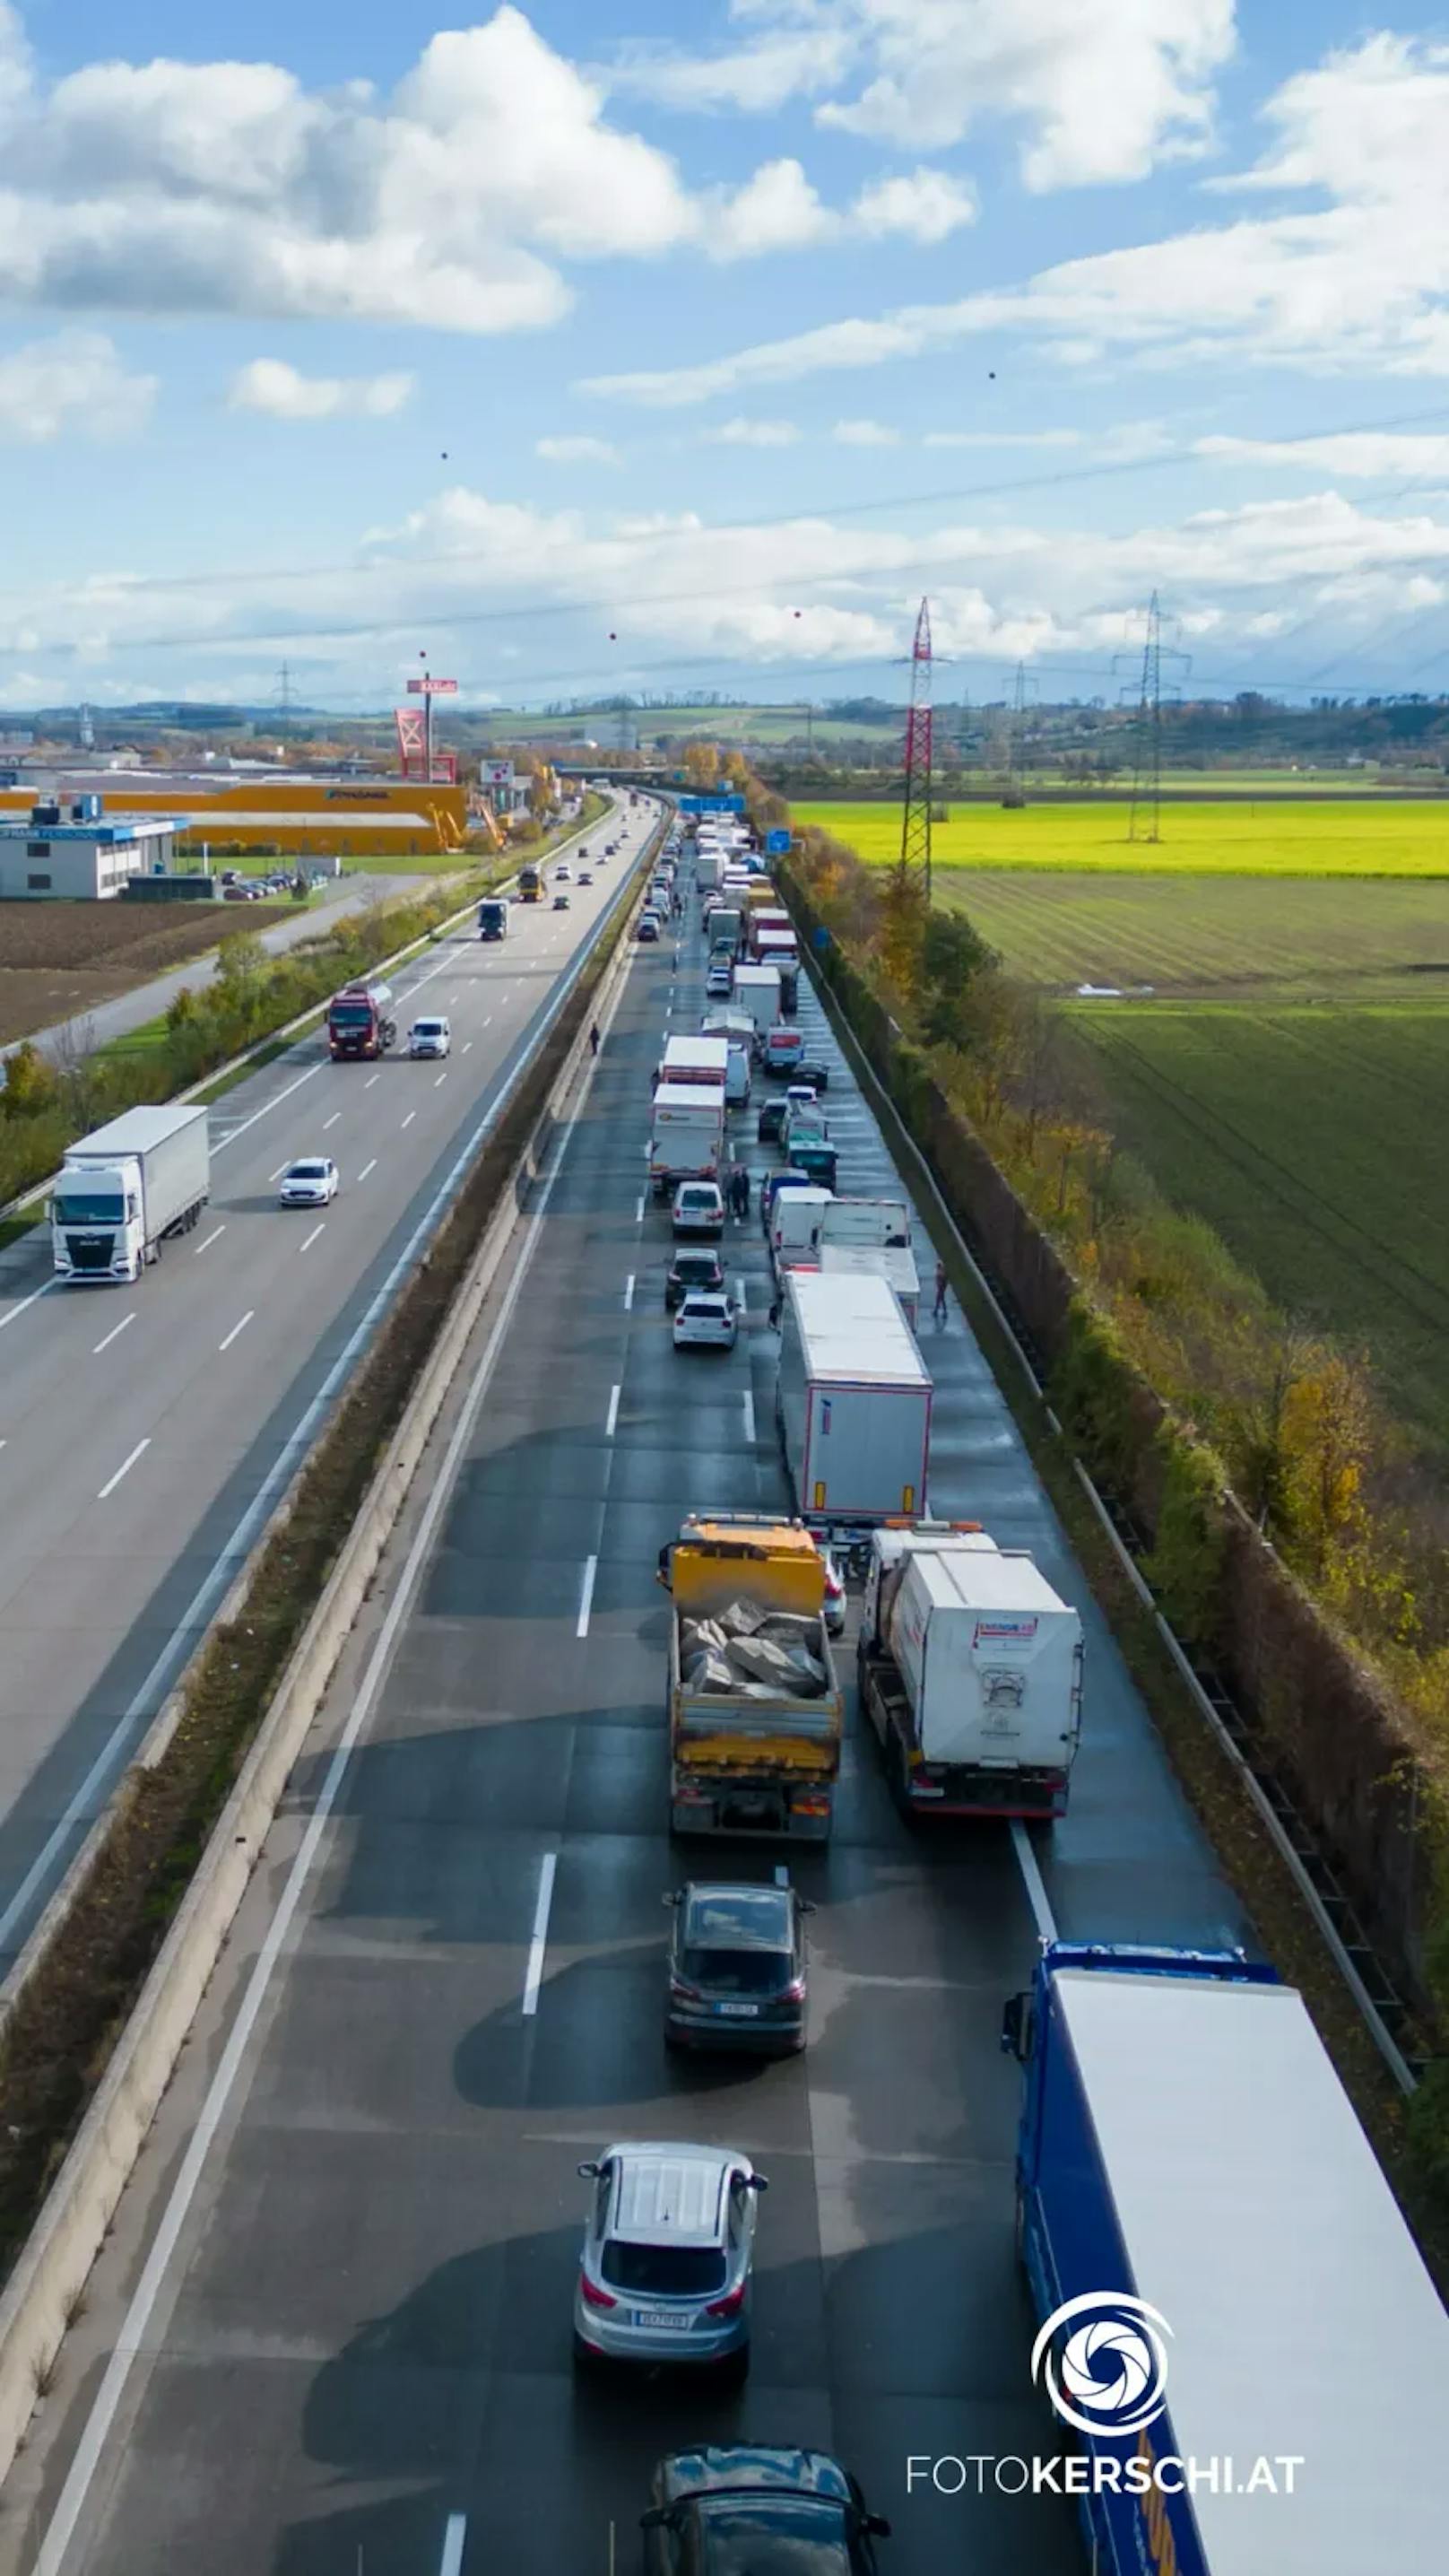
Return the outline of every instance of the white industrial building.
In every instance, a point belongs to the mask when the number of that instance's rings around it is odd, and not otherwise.
[[[171,872],[175,836],[189,818],[173,815],[131,815],[113,820],[72,807],[38,805],[28,818],[0,816],[0,899],[52,899],[97,900],[115,897],[133,877]]]

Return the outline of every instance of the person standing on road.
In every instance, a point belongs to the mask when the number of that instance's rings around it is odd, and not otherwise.
[[[944,1324],[947,1319],[947,1275],[944,1263],[938,1259],[935,1272],[935,1280],[934,1317],[937,1323]]]
[[[590,1027],[589,1039],[592,1056],[597,1057],[601,1041],[598,1025],[594,1023]]]

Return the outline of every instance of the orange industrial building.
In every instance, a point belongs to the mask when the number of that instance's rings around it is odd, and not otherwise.
[[[433,855],[461,848],[470,820],[468,789],[439,782],[379,778],[331,779],[309,776],[224,772],[182,775],[158,769],[108,771],[89,768],[63,771],[0,792],[0,813],[25,814],[42,792],[64,801],[88,793],[101,795],[108,815],[165,812],[187,818],[174,843],[178,857],[222,856],[257,848],[309,859]]]

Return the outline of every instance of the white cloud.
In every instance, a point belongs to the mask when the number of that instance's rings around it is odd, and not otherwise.
[[[922,442],[926,447],[942,449],[1020,449],[1024,450],[1072,447],[1080,444],[1080,433],[1070,429],[1051,429],[1039,431],[953,430],[927,432]]]
[[[884,447],[899,444],[901,434],[897,429],[869,418],[841,419],[835,423],[831,433],[835,442],[843,445],[859,447]]]
[[[591,463],[617,468],[623,461],[620,451],[610,443],[590,435],[558,435],[541,437],[535,444],[535,453],[546,462],[562,465]]]
[[[831,238],[840,220],[824,205],[797,159],[782,159],[763,166],[745,186],[721,203],[709,233],[709,247],[713,257],[723,260],[807,247]]]
[[[397,372],[359,378],[308,377],[286,362],[263,358],[251,362],[236,373],[228,390],[228,406],[294,422],[350,416],[378,418],[394,415],[410,401],[416,386],[412,374]]]
[[[876,365],[950,347],[991,331],[1039,335],[1055,364],[1081,368],[1123,353],[1146,363],[1204,367],[1259,362],[1329,372],[1449,375],[1449,48],[1378,36],[1283,85],[1263,110],[1278,139],[1274,149],[1234,184],[1255,193],[1307,190],[1329,203],[1251,218],[1061,263],[1017,287],[974,294],[952,303],[908,305],[874,318],[854,317],[689,366],[598,380],[592,389],[639,402],[672,406],[828,371]]]
[[[105,334],[75,330],[25,345],[0,358],[0,437],[26,444],[44,444],[70,431],[100,442],[122,437],[142,426],[152,410],[158,386],[155,377],[129,372],[113,342]]]
[[[856,199],[852,212],[853,225],[868,236],[901,235],[928,246],[940,242],[962,226],[975,221],[978,209],[973,190],[943,172],[922,166],[910,174],[884,178],[866,187]]]
[[[617,85],[643,90],[677,108],[771,110],[793,97],[815,97],[819,121],[887,142],[928,149],[951,146],[991,116],[1022,129],[1022,175],[1036,189],[1141,178],[1161,160],[1203,150],[1210,134],[1213,77],[1232,56],[1235,41],[1233,0],[1042,0],[832,0],[749,0],[738,10],[760,30],[752,43],[720,57],[633,51],[612,75]]]
[[[1380,480],[1401,476],[1414,483],[1440,477],[1449,482],[1449,434],[1405,434],[1373,431],[1326,434],[1279,441],[1229,436],[1207,436],[1194,441],[1193,453],[1206,459],[1231,464],[1267,465],[1339,476],[1349,480]]]
[[[760,449],[778,449],[799,443],[799,428],[789,420],[736,417],[706,433],[706,442]]]

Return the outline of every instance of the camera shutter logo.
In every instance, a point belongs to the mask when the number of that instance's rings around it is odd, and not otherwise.
[[[1137,2298],[1104,2293],[1080,2295],[1058,2307],[1039,2330],[1030,2359],[1033,2381],[1043,2387],[1057,2415],[1077,2430],[1091,2436],[1112,2438],[1133,2437],[1163,2414],[1168,2363],[1165,2341],[1173,2331],[1159,2312]]]

